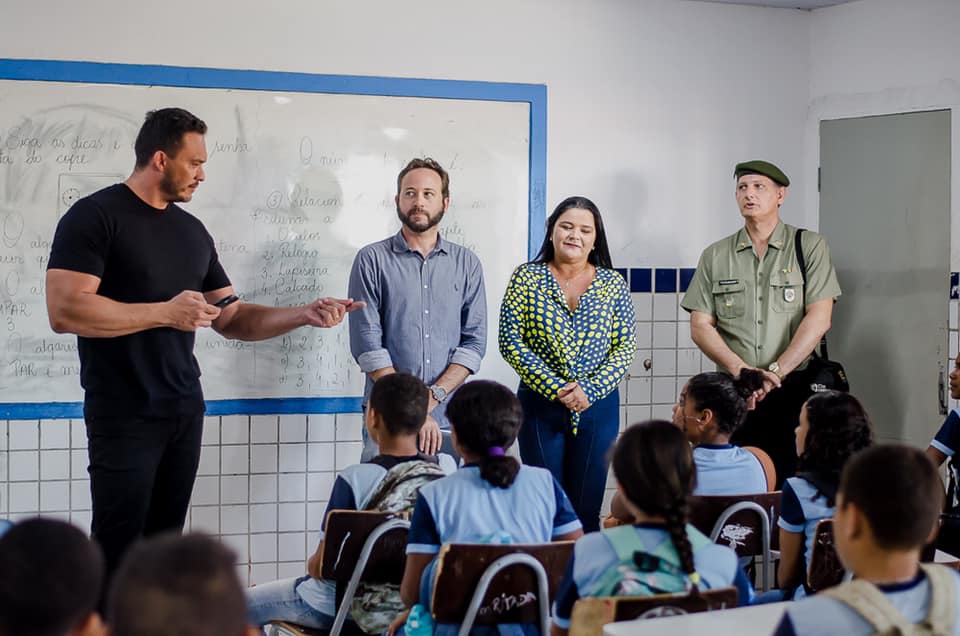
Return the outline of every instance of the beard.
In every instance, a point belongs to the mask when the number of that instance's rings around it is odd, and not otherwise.
[[[418,233],[423,233],[439,224],[445,214],[445,210],[441,209],[437,212],[435,216],[431,216],[427,211],[414,209],[409,212],[405,215],[397,204],[397,215],[403,225],[412,231]],[[414,222],[411,218],[413,213],[418,211],[424,214],[429,218],[426,222]]]
[[[177,189],[177,185],[173,178],[169,172],[165,172],[162,180],[159,185],[159,189],[163,193],[165,200],[169,203],[188,202],[192,197],[192,192],[186,188]]]

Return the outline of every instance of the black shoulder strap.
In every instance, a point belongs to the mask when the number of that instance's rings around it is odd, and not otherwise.
[[[805,230],[802,228],[797,228],[795,234],[795,252],[796,256],[803,280],[802,299],[805,308],[805,291],[807,279],[805,259],[802,248],[802,235]],[[824,360],[828,359],[826,334],[824,334],[819,343],[820,355]],[[817,351],[815,348],[811,355],[818,356]]]

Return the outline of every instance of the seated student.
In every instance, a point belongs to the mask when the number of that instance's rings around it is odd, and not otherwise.
[[[845,635],[911,633],[915,625],[917,634],[960,635],[960,623],[957,619],[957,609],[960,605],[960,577],[956,571],[934,564],[919,565],[921,548],[932,537],[942,504],[941,483],[935,467],[921,451],[900,445],[879,445],[853,457],[843,471],[834,518],[834,534],[836,550],[845,567],[854,573],[855,580],[829,589],[789,607],[775,634],[781,636]]]
[[[767,492],[767,482],[763,467],[756,455],[730,443],[730,437],[741,426],[747,415],[747,398],[763,385],[763,373],[755,369],[744,368],[736,379],[723,372],[706,372],[693,376],[684,387],[673,410],[673,421],[685,434],[689,442],[694,446],[693,455],[697,470],[697,486],[693,495],[729,495]]]
[[[442,544],[451,542],[472,543],[541,543],[574,539],[582,535],[582,525],[565,493],[549,471],[543,468],[522,465],[505,451],[514,444],[523,419],[520,401],[507,387],[491,381],[475,380],[462,386],[451,398],[446,412],[452,426],[452,442],[465,463],[456,473],[423,487],[418,496],[408,537],[407,558],[401,589],[403,600],[409,606],[419,603],[429,608],[435,560]],[[439,624],[434,634],[456,633],[459,626]],[[511,631],[537,631],[534,626],[510,626]],[[390,629],[395,634],[405,620],[402,615]],[[481,634],[488,630],[475,626],[471,634]]]
[[[365,425],[372,440],[379,445],[380,453],[368,462],[349,466],[337,476],[326,510],[375,510],[406,512],[412,510],[418,488],[455,470],[455,465],[449,455],[439,455],[441,459],[420,454],[417,445],[419,431],[426,418],[430,392],[419,378],[405,373],[395,373],[380,378],[373,386],[365,418]],[[336,615],[334,582],[320,579],[323,540],[308,563],[308,575],[257,585],[247,590],[250,621],[258,626],[273,620],[285,620],[307,627],[321,629],[330,628]],[[404,607],[396,591],[392,596],[394,607],[381,625],[363,625],[373,631],[382,631]],[[326,513],[321,530],[325,529]]]
[[[683,431],[692,446],[697,475],[695,495],[729,495],[767,492],[767,481],[763,466],[755,454],[729,443],[730,437],[744,421],[748,410],[746,398],[762,386],[763,374],[757,370],[744,368],[737,379],[723,372],[705,372],[694,376],[685,384],[673,409],[673,424]],[[606,528],[633,521],[618,488],[611,501],[611,514],[604,523]]]
[[[211,636],[255,636],[259,631],[247,622],[243,588],[237,576],[235,555],[215,538],[201,534],[165,533],[143,540],[134,546],[124,558],[110,586],[107,616],[110,636]]]
[[[105,565],[101,550],[82,531],[68,523],[56,520],[36,518],[17,523],[8,529],[0,539],[0,636],[102,636],[106,630],[96,608],[104,581]]]
[[[614,445],[612,465],[621,501],[636,523],[587,534],[577,542],[570,564],[558,591],[554,607],[552,635],[566,635],[574,603],[581,597],[610,596],[636,596],[689,591],[696,587],[714,588],[737,585],[741,604],[747,604],[753,596],[752,588],[738,565],[736,553],[728,547],[716,544],[686,522],[689,496],[696,486],[697,474],[689,444],[676,426],[665,421],[653,420],[629,426]],[[636,564],[640,555],[652,568],[641,571]]]
[[[937,539],[937,548],[954,555],[960,555],[960,521],[957,516],[960,511],[960,498],[957,460],[955,458],[956,453],[960,448],[960,410],[952,409],[927,448],[926,453],[938,468],[948,457],[952,459],[948,465],[950,483],[949,500],[945,502],[945,511],[953,514],[944,518]],[[951,399],[960,400],[960,354],[958,354],[953,369],[949,375]]]
[[[940,466],[948,457],[953,457],[960,447],[960,411],[953,409],[944,421],[925,452],[931,458],[936,466]],[[955,359],[955,365],[949,376],[950,397],[955,400],[960,400],[960,352]]]
[[[817,523],[833,516],[836,494],[842,469],[851,456],[872,444],[873,435],[870,420],[859,400],[850,394],[833,391],[827,391],[815,394],[806,401],[801,410],[796,436],[798,460],[798,473],[784,482],[779,520],[781,557],[778,573],[779,589],[764,595],[764,601],[800,598],[806,595],[804,586]]]

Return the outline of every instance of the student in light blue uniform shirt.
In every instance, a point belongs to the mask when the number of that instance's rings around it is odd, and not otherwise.
[[[803,583],[806,579],[816,526],[819,521],[834,516],[835,499],[841,471],[849,458],[857,452],[871,445],[873,437],[870,420],[861,403],[853,395],[832,391],[813,394],[801,408],[800,423],[796,430],[796,443],[798,458],[798,473],[784,482],[779,520],[781,560],[778,575],[779,588],[787,598],[799,599],[806,595]],[[764,595],[764,600],[779,600]]]
[[[582,535],[582,526],[564,492],[547,469],[522,465],[504,452],[515,442],[523,417],[519,401],[509,389],[495,382],[479,380],[465,383],[451,399],[446,411],[453,429],[453,443],[466,464],[455,473],[421,488],[415,508],[408,537],[406,568],[401,586],[401,596],[408,607],[418,603],[429,608],[435,560],[442,544],[450,542],[475,543],[539,543],[574,539]],[[535,626],[498,626],[498,629],[474,628],[472,634],[513,632],[536,633]],[[456,633],[458,626],[439,624],[434,634]]]
[[[767,478],[762,465],[756,455],[740,447],[730,444],[730,438],[745,420],[748,409],[747,399],[763,387],[763,374],[756,369],[744,368],[736,379],[723,372],[705,372],[694,376],[686,383],[673,409],[673,421],[685,434],[688,440],[694,447],[693,455],[697,470],[697,486],[694,495],[725,495],[761,493],[768,491]]]
[[[927,455],[934,461],[935,465],[939,466],[949,457],[953,457],[960,447],[960,411],[953,409],[944,421],[926,451]],[[954,367],[949,375],[949,383],[951,399],[960,400],[960,352],[955,359]]]
[[[443,454],[436,458],[418,453],[418,433],[427,415],[428,389],[421,380],[411,374],[397,373],[382,377],[375,383],[370,395],[370,402],[365,414],[365,428],[378,445],[381,453],[365,463],[348,466],[336,478],[321,525],[320,544],[308,564],[308,575],[259,584],[247,590],[248,617],[252,624],[261,625],[272,620],[283,620],[314,629],[327,629],[332,625],[336,612],[334,582],[320,578],[323,537],[327,515],[332,510],[366,510],[373,496],[379,491],[390,470],[399,466],[413,468],[412,462],[423,462],[437,465],[436,471],[449,474],[457,469],[451,456]],[[410,479],[420,479],[410,474]]]
[[[878,608],[901,626],[901,633],[908,633],[909,625],[926,621],[931,624],[933,634],[960,635],[960,626],[955,611],[960,604],[960,577],[956,571],[932,564],[919,565],[920,553],[937,522],[943,499],[940,481],[934,466],[919,450],[897,445],[879,445],[853,457],[843,472],[834,519],[835,544],[839,557],[856,579],[790,605],[774,636],[857,636],[884,631],[885,624],[871,623],[860,610],[856,597],[871,598],[873,616],[879,615]],[[955,609],[939,619],[930,609],[940,602]]]
[[[554,607],[552,634],[562,636],[569,630],[573,606],[578,598],[594,596],[631,596],[690,591],[694,588],[717,588],[732,585],[737,586],[741,605],[749,603],[753,595],[752,588],[738,565],[736,554],[729,548],[714,543],[686,522],[688,510],[687,500],[697,481],[696,469],[689,444],[677,427],[667,421],[650,421],[631,426],[621,436],[614,448],[612,462],[620,500],[636,523],[588,534],[576,542],[573,556],[559,588]],[[645,561],[654,564],[651,570],[641,570],[636,564],[641,553]]]

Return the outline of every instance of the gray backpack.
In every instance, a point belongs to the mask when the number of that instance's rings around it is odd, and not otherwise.
[[[366,506],[366,510],[396,513],[406,518],[411,516],[420,487],[445,476],[444,472],[438,464],[422,460],[414,460],[397,464],[389,470],[372,496]],[[400,598],[399,585],[387,583],[360,583],[351,605],[351,617],[363,631],[370,634],[383,632],[397,615],[407,608]]]

